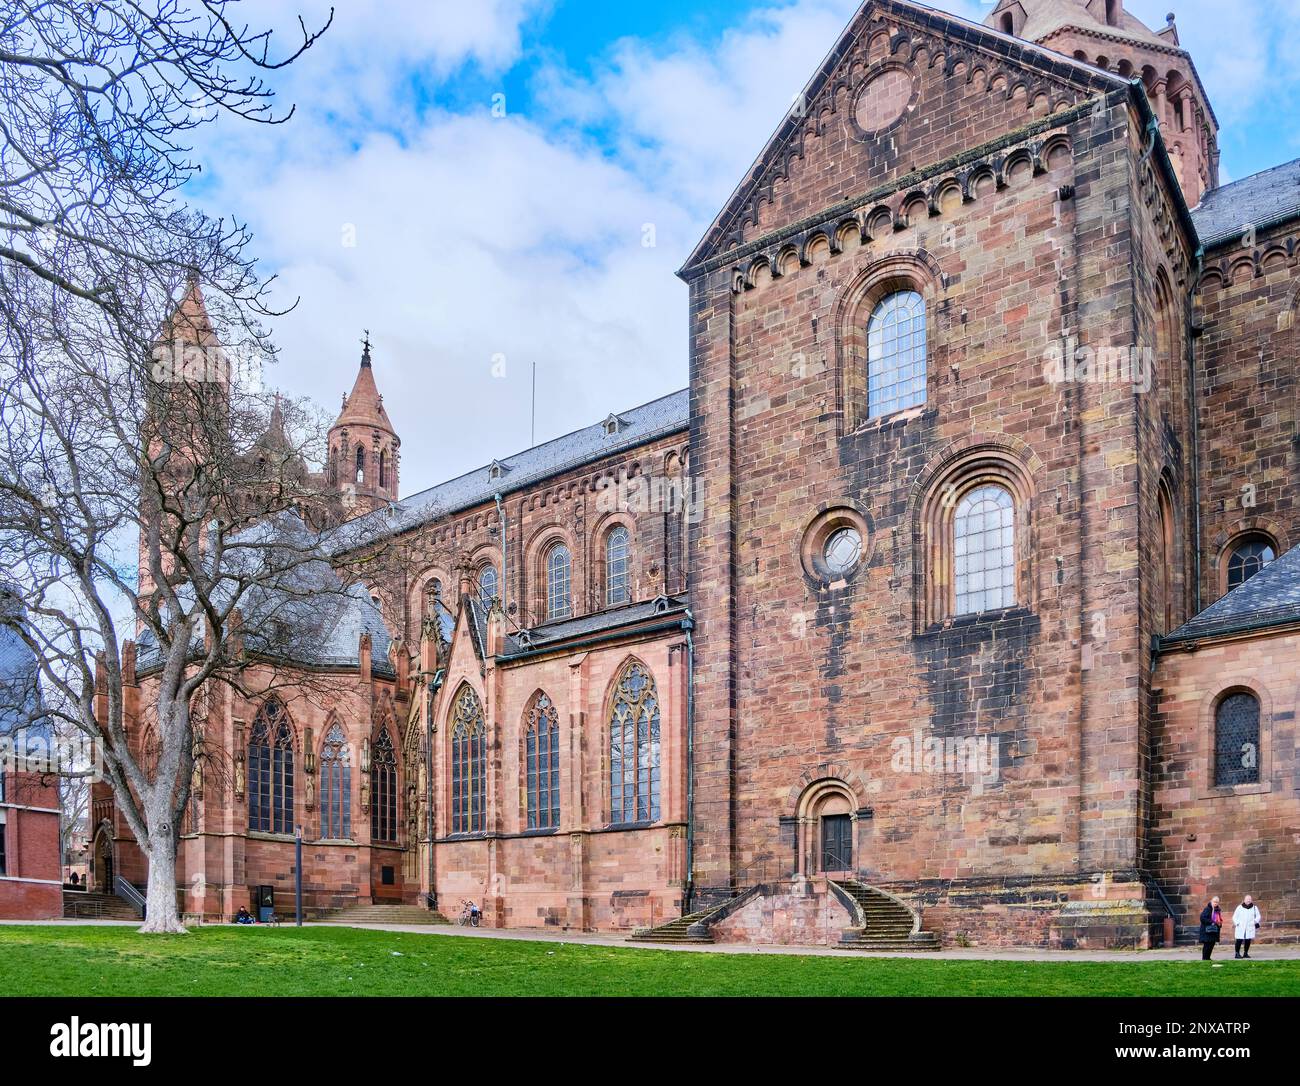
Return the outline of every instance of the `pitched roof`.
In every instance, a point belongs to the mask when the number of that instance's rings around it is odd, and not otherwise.
[[[812,104],[827,83],[831,81],[843,58],[847,55],[877,8],[927,24],[955,41],[997,55],[1021,60],[1038,68],[1088,85],[1118,87],[1127,86],[1129,80],[1022,38],[911,0],[865,0],[806,85],[797,100]],[[733,217],[767,175],[780,148],[792,139],[814,110],[801,112],[790,109],[679,271],[679,277],[711,256]]]
[[[565,620],[550,622],[527,631],[520,631],[507,637],[502,655],[507,658],[513,655],[541,649],[578,637],[634,625],[658,616],[678,616],[685,612],[686,596],[665,597]]]
[[[1184,642],[1207,637],[1300,622],[1300,546],[1296,546],[1264,567],[1247,581],[1232,590],[1190,620],[1161,639],[1162,644]]]
[[[37,736],[48,737],[48,721],[43,718],[38,663],[35,655],[16,629],[9,625],[0,625],[0,736],[8,736],[22,729],[29,737]],[[16,593],[0,588],[0,599],[6,607],[17,607]]]
[[[1208,249],[1241,237],[1247,226],[1262,227],[1300,217],[1300,158],[1206,192],[1198,207],[1191,212],[1201,243]]]
[[[615,435],[606,433],[604,422],[597,423],[499,460],[505,471],[494,480],[489,464],[403,499],[391,506],[348,522],[341,531],[337,550],[348,549],[416,527],[432,519],[492,501],[495,495],[515,492],[561,472],[637,446],[667,434],[685,430],[689,425],[689,390],[682,390],[618,414],[624,424]]]

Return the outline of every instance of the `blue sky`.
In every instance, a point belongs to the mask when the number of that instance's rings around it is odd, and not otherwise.
[[[530,367],[538,365],[537,439],[545,440],[686,384],[686,293],[674,273],[856,8],[858,0],[661,0],[640,4],[592,0],[337,0],[336,24],[277,84],[298,110],[290,125],[254,130],[222,122],[210,128],[197,150],[205,171],[192,196],[211,211],[250,222],[265,272],[277,274],[277,298],[298,307],[273,325],[282,354],[269,383],[335,410],[354,376],[363,327],[373,334],[377,380],[403,441],[403,494],[517,451],[528,443]],[[1127,0],[1127,10],[1157,28],[1171,5],[1219,116],[1225,180],[1300,156],[1300,76],[1282,53],[1300,34],[1300,0],[1234,0],[1229,33],[1221,0]],[[257,0],[248,13],[290,36],[299,11],[311,22],[328,12],[328,0]],[[991,9],[979,0],[939,0],[938,6],[977,19]]]

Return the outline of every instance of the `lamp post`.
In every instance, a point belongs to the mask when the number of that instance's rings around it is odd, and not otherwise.
[[[302,824],[296,824],[295,829],[295,893],[296,915],[296,926],[301,927],[302,922]]]

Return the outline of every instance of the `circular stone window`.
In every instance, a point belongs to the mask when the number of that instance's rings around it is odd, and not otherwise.
[[[905,67],[895,65],[882,68],[869,77],[857,93],[852,114],[855,125],[861,135],[869,136],[888,128],[900,120],[914,101],[916,91],[914,77]]]
[[[864,564],[870,540],[870,529],[864,514],[852,507],[836,506],[822,510],[805,530],[800,549],[800,555],[803,566],[810,576],[825,583],[833,584],[845,582]]]

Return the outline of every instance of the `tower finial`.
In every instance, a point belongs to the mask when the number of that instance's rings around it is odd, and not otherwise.
[[[367,367],[371,366],[371,345],[369,335],[369,330],[365,328],[363,342],[363,353],[361,361],[361,365]]]

